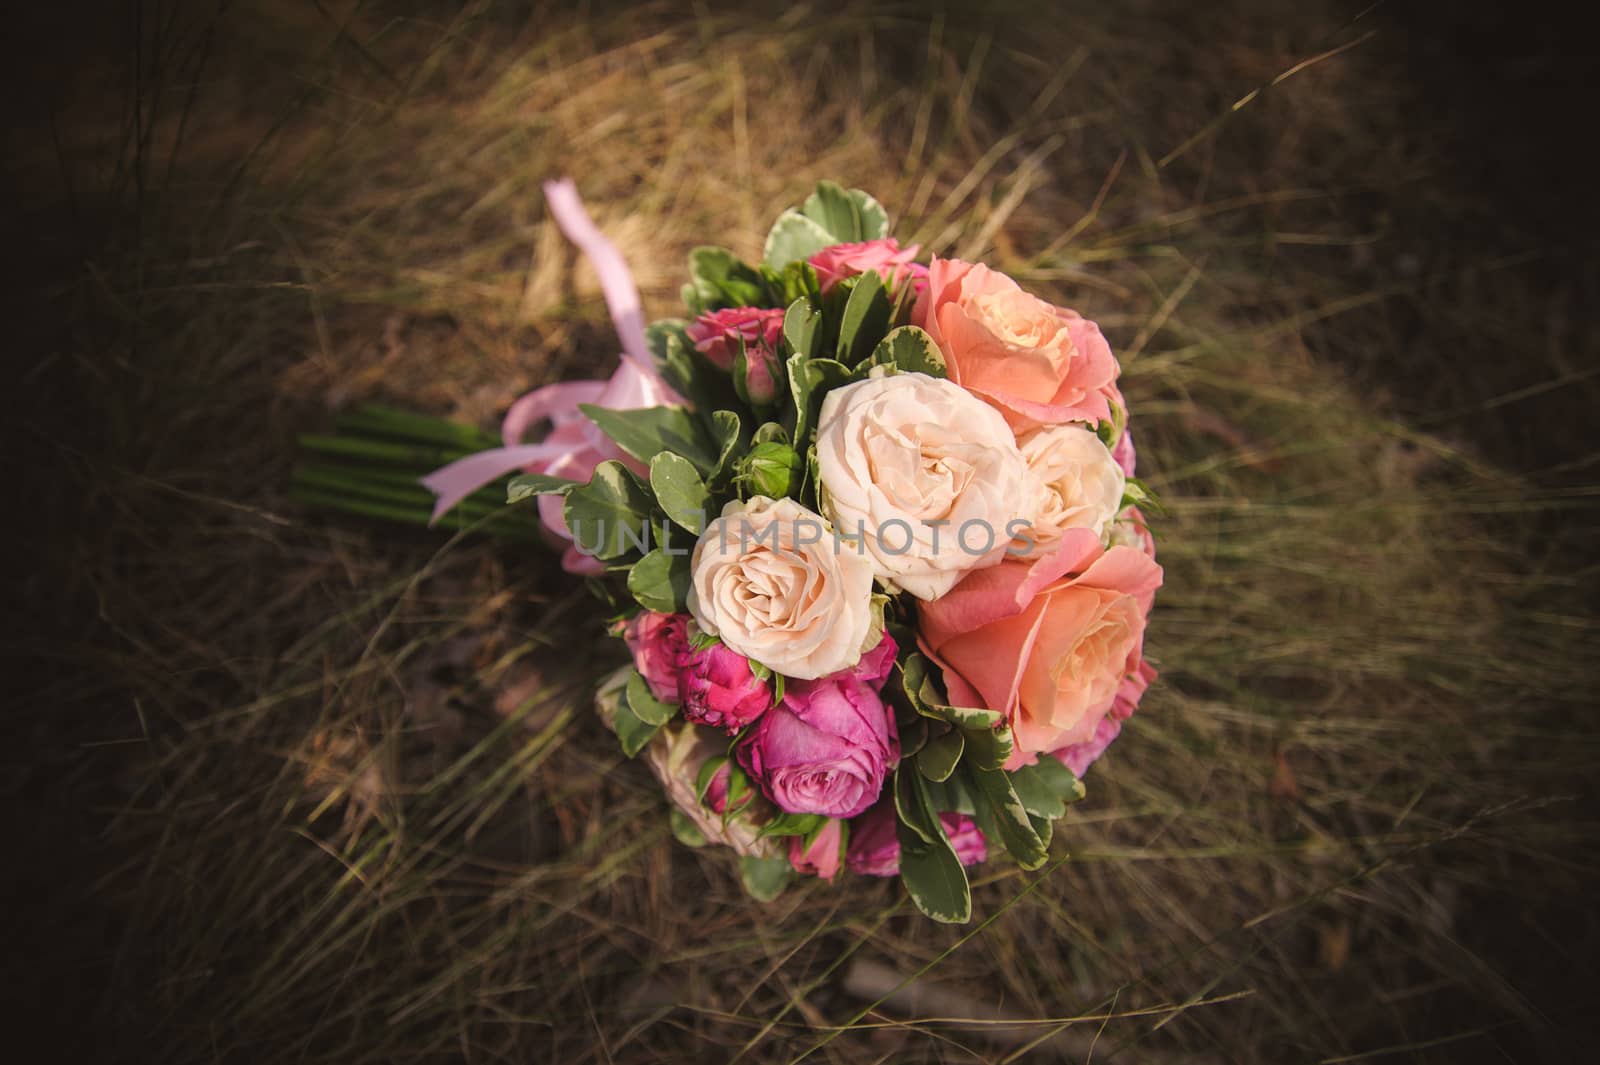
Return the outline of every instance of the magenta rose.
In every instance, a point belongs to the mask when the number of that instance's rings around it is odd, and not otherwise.
[[[870,241],[832,245],[814,254],[808,261],[817,272],[821,291],[825,295],[842,280],[871,271],[877,272],[887,287],[896,288],[908,279],[926,281],[927,269],[912,262],[919,249],[916,244],[902,249],[892,237]]]
[[[697,650],[687,645],[677,654],[677,695],[685,717],[690,721],[735,732],[752,722],[772,704],[772,695],[768,682],[758,678],[752,673],[748,659],[719,643]]]
[[[633,656],[635,667],[644,678],[656,698],[664,702],[679,702],[678,661],[680,655],[689,650],[686,615],[665,614],[646,610],[627,622],[622,634]]]
[[[851,818],[868,808],[879,796],[888,768],[899,759],[899,742],[893,717],[871,685],[852,679],[824,679],[813,681],[789,681],[783,701],[763,715],[738,748],[738,758],[769,798],[785,812]]]
[[[809,846],[805,845],[804,838],[799,836],[789,837],[789,859],[792,867],[803,875],[813,875],[830,882],[835,877],[841,865],[842,835],[842,821],[829,819],[819,831]]]
[[[1123,679],[1119,686],[1108,714],[1099,723],[1093,736],[1087,741],[1065,746],[1051,753],[1081,779],[1090,765],[1097,760],[1119,735],[1124,720],[1132,715],[1149,684],[1158,674],[1148,663],[1141,662],[1138,669]]]
[[[897,875],[899,871],[900,846],[897,835],[897,818],[892,800],[885,800],[852,822],[846,861],[847,866],[852,872],[862,875],[885,877]],[[939,815],[941,824],[962,865],[975,865],[987,859],[986,840],[974,819],[968,815],[944,811]]]
[[[721,369],[731,370],[742,343],[748,359],[753,365],[757,360],[753,356],[754,349],[761,349],[768,354],[775,354],[781,337],[785,310],[748,307],[740,307],[719,310],[701,315],[684,330],[695,348]]]

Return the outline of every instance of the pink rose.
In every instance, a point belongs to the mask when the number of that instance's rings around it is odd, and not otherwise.
[[[644,611],[628,621],[621,633],[633,656],[635,667],[644,678],[656,698],[664,702],[679,702],[678,664],[680,656],[689,650],[686,616]]]
[[[896,288],[908,278],[926,277],[926,269],[911,261],[920,249],[916,244],[902,249],[893,238],[885,238],[864,242],[835,244],[815,253],[808,261],[817,272],[821,291],[825,296],[842,280],[871,271],[876,271],[887,287]]]
[[[781,337],[785,310],[748,307],[737,307],[710,312],[700,316],[684,330],[695,348],[721,369],[731,370],[742,341],[748,362],[755,366],[757,349],[774,358]]]
[[[899,743],[893,716],[870,685],[852,679],[788,682],[783,701],[763,715],[738,748],[739,761],[760,784],[767,797],[786,812],[848,818],[860,813],[877,800],[889,767],[899,759]]]
[[[846,858],[847,867],[853,872],[862,875],[885,877],[897,875],[899,871],[900,846],[897,836],[897,820],[893,800],[887,800],[879,803],[852,823]],[[971,866],[983,862],[987,857],[986,840],[974,819],[964,814],[943,811],[939,816],[943,828],[962,864]]]
[[[1037,754],[1093,740],[1101,720],[1110,713],[1122,680],[1140,670],[1146,618],[1163,577],[1161,567],[1137,548],[1119,545],[1104,550],[1091,530],[1068,529],[1057,552],[1031,560],[1016,559],[970,574],[944,597],[921,607],[919,644],[941,667],[951,702],[1001,711],[1013,730],[1016,748],[1008,769],[1033,762]]]
[[[835,877],[841,865],[842,835],[842,822],[831,818],[821,828],[809,846],[805,845],[803,836],[789,837],[789,859],[793,868],[803,875],[814,875],[830,882]]]
[[[1100,421],[1111,417],[1105,389],[1116,381],[1120,368],[1098,327],[1073,311],[1051,305],[1023,291],[1014,280],[983,265],[935,258],[930,265],[928,286],[916,302],[911,321],[929,333],[946,359],[949,378],[998,409],[1018,434],[1041,426],[1071,421]]]
[[[686,718],[699,724],[721,728],[732,734],[752,722],[771,705],[772,695],[769,685],[752,673],[748,659],[719,643],[697,650],[687,645],[677,654],[677,696]]]
[[[1133,713],[1149,684],[1158,674],[1148,663],[1141,663],[1140,667],[1121,682],[1108,713],[1099,723],[1094,734],[1088,741],[1068,745],[1051,753],[1081,779],[1088,767],[1099,758],[1120,733],[1123,721]]]

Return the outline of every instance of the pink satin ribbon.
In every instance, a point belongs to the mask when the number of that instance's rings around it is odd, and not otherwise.
[[[427,474],[420,482],[437,496],[430,524],[475,491],[518,469],[586,481],[600,461],[619,459],[638,469],[640,465],[626,456],[577,409],[581,402],[619,410],[686,403],[666,382],[656,368],[646,341],[642,305],[633,278],[620,252],[592,222],[570,178],[543,184],[548,207],[559,228],[584,254],[595,269],[623,351],[620,364],[611,378],[558,383],[534,390],[513,402],[502,423],[503,447],[470,455]],[[558,507],[541,506],[542,518],[553,534],[571,540]],[[551,429],[542,443],[523,444],[525,433],[540,421],[550,421]],[[569,548],[566,568],[587,573],[594,565],[592,558],[579,560]]]

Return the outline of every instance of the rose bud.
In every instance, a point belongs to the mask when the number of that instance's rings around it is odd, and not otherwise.
[[[902,249],[892,237],[870,241],[832,245],[814,254],[808,261],[817,273],[821,291],[825,296],[842,280],[871,271],[877,272],[887,288],[896,288],[908,278],[926,277],[926,269],[911,261],[920,248],[916,244]]]
[[[781,373],[780,359],[774,346],[757,344],[748,346],[736,354],[733,370],[736,391],[744,401],[757,406],[771,405],[777,397]]]
[[[758,362],[752,354],[759,349],[775,357],[782,330],[785,310],[748,307],[740,307],[720,310],[701,315],[684,330],[695,348],[721,369],[732,370],[738,353],[743,347],[751,364]]]
[[[788,847],[791,866],[802,875],[813,875],[829,882],[836,876],[841,864],[842,836],[842,821],[830,819],[821,828],[807,847],[803,836],[790,837]]]
[[[731,761],[725,761],[716,769],[706,787],[702,800],[705,806],[719,815],[729,812],[729,793],[734,765]],[[755,797],[755,792],[747,787],[733,802],[732,807],[735,813],[748,807]]]
[[[899,870],[900,847],[897,834],[897,818],[893,801],[885,800],[852,822],[845,864],[851,871],[861,875],[885,877],[897,875]],[[987,859],[986,841],[972,816],[952,812],[943,812],[938,815],[944,831],[962,865],[974,865]]]
[[[864,811],[878,798],[889,767],[899,759],[899,743],[893,716],[870,685],[853,679],[789,682],[783,701],[765,713],[738,748],[738,758],[767,795],[784,812],[850,818]]]
[[[755,676],[747,659],[719,642],[697,650],[689,645],[677,654],[677,696],[686,719],[700,724],[721,728],[730,733],[736,732],[760,716],[772,704],[772,694],[768,682]]]
[[[799,455],[791,445],[775,441],[765,441],[755,445],[743,462],[743,473],[753,494],[777,499],[786,497],[792,488],[800,482],[803,472]]]
[[[633,655],[635,667],[644,678],[654,696],[665,703],[679,701],[678,657],[688,649],[687,616],[645,611],[629,620],[623,628],[623,637]]]

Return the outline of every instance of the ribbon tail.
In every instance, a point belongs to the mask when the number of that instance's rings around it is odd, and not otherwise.
[[[443,515],[477,490],[532,463],[555,457],[570,449],[559,445],[533,444],[487,450],[467,456],[438,469],[419,479],[437,497],[429,525],[436,524]]]
[[[559,228],[587,257],[598,274],[603,294],[625,354],[643,370],[654,376],[656,372],[646,340],[642,304],[630,271],[618,249],[596,226],[587,212],[572,180],[565,178],[557,181],[546,182],[543,186],[549,208]]]

